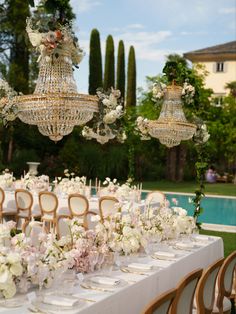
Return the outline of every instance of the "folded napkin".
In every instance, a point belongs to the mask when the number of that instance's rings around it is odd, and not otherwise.
[[[95,277],[91,277],[90,280],[91,281],[98,284],[103,284],[113,286],[118,285],[120,282],[120,280],[116,278],[112,278],[103,276],[97,276]]]
[[[129,268],[141,270],[151,270],[153,267],[154,266],[146,264],[140,263],[132,263],[128,265]]]
[[[174,245],[178,248],[181,249],[190,249],[194,248],[194,244],[190,243],[178,242]]]
[[[166,260],[171,259],[172,259],[176,257],[176,254],[171,252],[162,251],[158,251],[153,254],[158,258],[163,259],[168,259]]]
[[[45,295],[43,299],[43,303],[44,303],[52,305],[60,306],[71,307],[75,306],[79,301],[77,299],[54,295]]]

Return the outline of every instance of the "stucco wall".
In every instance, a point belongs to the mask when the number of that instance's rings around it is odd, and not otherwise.
[[[230,90],[227,90],[224,88],[227,83],[234,81],[236,81],[236,61],[225,61],[224,64],[225,71],[223,72],[215,72],[216,64],[216,62],[201,62],[205,67],[206,71],[210,72],[209,73],[207,77],[206,76],[205,84],[207,88],[212,88],[215,94],[224,95],[228,94]]]

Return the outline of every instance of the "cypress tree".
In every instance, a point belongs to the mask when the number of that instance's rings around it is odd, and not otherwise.
[[[136,66],[135,55],[135,51],[133,46],[131,46],[129,51],[128,62],[128,68],[127,85],[126,107],[131,107],[136,106]]]
[[[105,63],[104,80],[104,89],[105,91],[112,87],[114,87],[115,81],[115,68],[114,49],[114,43],[113,38],[110,34],[107,38],[106,43]]]
[[[90,45],[89,66],[89,94],[95,95],[96,93],[96,89],[103,86],[102,78],[102,57],[101,52],[100,35],[98,30],[97,29],[93,29],[91,33],[90,40]]]
[[[121,92],[121,96],[124,97],[125,95],[125,51],[124,44],[122,40],[120,40],[119,43],[118,48],[117,67],[117,75],[116,88],[120,90]]]

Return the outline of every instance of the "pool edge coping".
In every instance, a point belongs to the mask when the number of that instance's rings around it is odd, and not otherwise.
[[[206,197],[224,198],[236,199],[236,196],[221,195],[215,194],[205,194]],[[161,192],[169,194],[185,195],[194,196],[195,194],[196,193],[183,192],[179,192],[163,191],[159,191]],[[141,190],[144,192],[152,192],[156,190],[154,190]]]

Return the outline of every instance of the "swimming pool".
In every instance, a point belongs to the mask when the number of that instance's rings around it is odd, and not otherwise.
[[[202,201],[201,205],[204,209],[203,213],[199,217],[199,221],[204,223],[213,224],[236,226],[236,198],[230,197],[206,196]],[[167,198],[170,202],[171,206],[176,206],[171,200],[174,198],[176,198],[178,202],[178,206],[183,208],[187,210],[189,215],[193,215],[194,209],[194,205],[189,202],[189,198],[191,198],[194,196],[191,194],[178,194],[166,192],[165,194]]]

